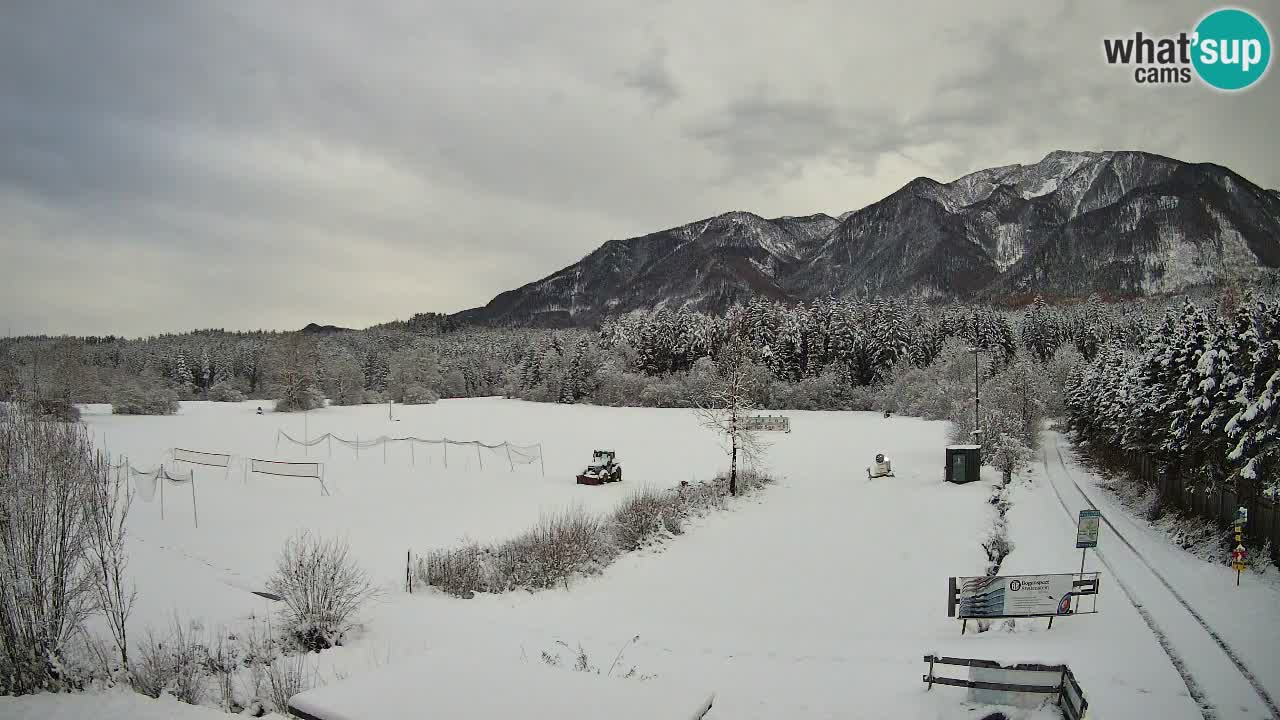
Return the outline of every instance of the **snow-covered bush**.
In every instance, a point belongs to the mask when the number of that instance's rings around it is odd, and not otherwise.
[[[278,557],[275,572],[266,585],[268,590],[282,597],[285,633],[303,649],[315,652],[336,645],[352,627],[356,614],[364,603],[376,594],[376,590],[365,572],[350,554],[348,543],[336,539],[320,540],[304,532],[288,540]]]
[[[159,387],[145,388],[136,384],[128,384],[116,389],[112,397],[112,413],[120,415],[168,415],[176,413],[179,408],[177,394],[171,390]]]
[[[95,483],[110,473],[109,462],[95,452],[90,438],[82,425],[43,422],[16,411],[0,415],[0,695],[64,689],[77,685],[77,679],[68,675],[66,657],[68,645],[82,630],[85,619],[93,612],[95,575],[86,550],[92,541],[92,523],[85,509],[93,506]]]
[[[544,514],[532,529],[502,546],[496,554],[500,576],[506,580],[505,589],[525,588],[544,589],[567,583],[573,574],[593,574],[608,563],[614,553],[600,520],[580,507],[575,507],[556,513]]]
[[[231,382],[227,381],[223,381],[212,386],[209,390],[208,395],[208,400],[216,402],[241,402],[246,400],[246,396]]]
[[[166,692],[182,702],[195,705],[201,704],[206,696],[207,669],[210,655],[207,647],[198,636],[199,628],[194,624],[185,624],[176,616],[168,633],[159,640],[153,631],[148,631],[143,642],[137,648],[130,666],[130,683],[137,692],[155,698]]]
[[[313,673],[309,671],[305,654],[300,654],[289,657],[278,657],[264,667],[271,703],[278,714],[289,716],[288,701],[294,696],[309,689],[314,684],[312,680]]]
[[[633,551],[648,544],[655,538],[665,534],[678,535],[683,532],[684,510],[678,492],[645,487],[634,491],[624,499],[611,516],[610,527],[615,544],[623,551]]]
[[[430,389],[420,384],[413,384],[404,389],[402,396],[402,403],[408,405],[429,404],[437,402],[439,399],[438,395]]]

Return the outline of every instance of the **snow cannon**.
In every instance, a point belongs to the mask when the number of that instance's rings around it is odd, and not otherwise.
[[[590,465],[576,478],[577,484],[586,485],[599,485],[612,482],[618,482],[622,480],[622,471],[620,463],[616,462],[616,453],[611,450],[595,450]]]
[[[894,477],[890,459],[882,453],[878,453],[875,457],[875,461],[872,467],[867,468],[868,479],[883,477]]]

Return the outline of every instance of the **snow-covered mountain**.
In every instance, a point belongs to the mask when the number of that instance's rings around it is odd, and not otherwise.
[[[1081,297],[1095,292],[1114,297],[1167,293],[1214,281],[1224,275],[1280,267],[1280,191],[1264,190],[1226,168],[1211,164],[1193,164],[1143,152],[1054,152],[1032,165],[1012,165],[977,171],[945,184],[921,176],[872,206],[840,214],[766,219],[748,212],[732,212],[637,238],[609,241],[582,260],[543,279],[499,295],[486,306],[458,313],[460,321],[559,324],[589,322],[611,313],[664,306],[716,311],[754,294],[793,299],[853,293],[914,294],[937,298]]]

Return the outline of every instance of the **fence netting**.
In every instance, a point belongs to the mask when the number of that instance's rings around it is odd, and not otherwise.
[[[276,441],[277,450],[282,440],[299,447],[310,448],[324,445],[331,451],[334,443],[352,450],[358,456],[360,452],[382,448],[384,455],[388,446],[403,446],[409,449],[410,458],[416,462],[416,447],[425,446],[441,450],[439,459],[448,467],[451,454],[456,462],[462,462],[467,468],[474,461],[482,468],[507,464],[512,470],[517,465],[528,465],[537,464],[542,467],[543,455],[540,443],[522,445],[509,442],[488,443],[476,440],[457,440],[446,438],[424,438],[412,436],[399,437],[383,435],[371,439],[345,438],[327,432],[314,438],[303,440],[294,437],[282,430],[278,430]],[[434,462],[437,457],[433,454],[423,456],[425,462]]]

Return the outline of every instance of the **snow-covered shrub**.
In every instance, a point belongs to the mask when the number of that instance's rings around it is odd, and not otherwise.
[[[439,398],[437,394],[430,389],[420,384],[412,384],[405,388],[402,397],[402,402],[407,405],[428,404],[437,402]]]
[[[193,624],[184,624],[176,616],[168,633],[160,639],[150,630],[146,633],[144,641],[136,648],[130,666],[130,682],[135,691],[156,699],[166,691],[182,702],[195,705],[201,704],[206,696],[206,682],[209,653],[207,646],[198,638],[198,627]]]
[[[995,489],[990,498],[990,502],[994,507],[996,512],[991,531],[982,542],[982,546],[987,556],[989,562],[986,575],[991,576],[998,575],[1003,561],[1014,548],[1013,543],[1008,536],[1007,513],[1011,506],[1008,496],[1008,489],[1002,486]]]
[[[482,592],[490,589],[490,582],[486,575],[486,556],[489,551],[472,542],[452,549],[430,551],[426,558],[419,558],[415,572],[420,581],[449,594],[462,597],[469,597],[476,592]]]
[[[130,684],[136,692],[157,699],[170,685],[176,673],[171,659],[163,641],[157,639],[153,631],[146,632],[144,640],[135,648],[130,665]]]
[[[615,543],[622,551],[633,551],[650,543],[654,538],[666,533],[678,535],[683,532],[683,508],[677,491],[661,490],[645,487],[636,490],[624,499],[610,517],[610,529]]]
[[[482,546],[472,542],[456,548],[430,551],[425,559],[420,557],[414,572],[420,582],[452,595],[468,598],[479,592],[504,592],[518,589],[539,590],[567,584],[571,576],[596,574],[623,552],[633,550],[661,537],[663,530],[673,535],[682,534],[684,519],[724,507],[729,496],[729,477],[724,473],[712,481],[686,484],[669,490],[641,490],[624,500],[614,512],[602,520],[575,508],[559,514],[543,516],[535,528],[514,539],[492,546]],[[749,469],[738,472],[739,494],[754,490],[771,481],[768,477]]]
[[[0,416],[0,695],[66,689],[79,683],[67,674],[67,644],[82,631],[84,622],[94,608],[94,573],[87,553],[92,539],[92,523],[85,509],[94,506],[96,483],[111,472],[108,460],[97,454],[83,425],[44,422],[17,411]]]
[[[335,539],[320,540],[304,532],[288,540],[278,557],[275,572],[266,585],[268,590],[282,597],[285,633],[303,649],[315,652],[336,645],[351,628],[356,614],[364,603],[375,595],[376,591],[364,570],[357,565],[346,542]]]
[[[502,546],[494,553],[504,580],[504,589],[526,588],[544,589],[566,584],[573,574],[592,574],[608,563],[614,553],[600,520],[578,506],[556,513],[544,514],[534,528]]]
[[[157,387],[145,388],[136,384],[128,384],[116,389],[112,397],[112,413],[120,415],[168,415],[176,413],[179,408],[177,394],[172,390]]]
[[[271,702],[278,714],[289,716],[288,701],[294,696],[311,688],[313,684],[312,675],[307,666],[305,653],[293,656],[277,658],[265,666],[265,670]]]
[[[216,402],[243,402],[247,397],[232,383],[228,381],[223,381],[212,386],[209,390],[208,395],[208,400]]]

